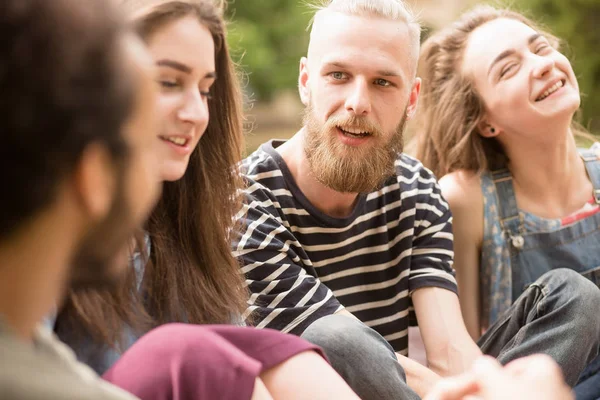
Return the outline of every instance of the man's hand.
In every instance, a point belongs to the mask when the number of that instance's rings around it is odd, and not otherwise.
[[[494,359],[490,357],[482,357],[475,362],[471,371],[459,376],[442,380],[431,390],[425,400],[452,400],[471,399],[498,400],[502,399],[521,400],[536,398],[550,400],[570,400],[574,398],[570,387],[565,383],[562,372],[558,366],[550,357],[543,355],[535,355],[516,360],[508,364],[504,368]]]

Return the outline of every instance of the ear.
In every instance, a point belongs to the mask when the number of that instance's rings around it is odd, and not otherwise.
[[[480,135],[486,138],[490,138],[498,136],[500,132],[500,128],[499,128],[492,123],[488,122],[487,118],[484,118],[478,125],[478,130]]]
[[[408,104],[406,110],[406,114],[407,120],[411,120],[414,116],[416,112],[418,104],[418,98],[420,93],[421,87],[421,79],[417,77],[415,80],[410,92]]]
[[[111,207],[116,190],[115,169],[112,163],[112,159],[106,147],[99,144],[92,144],[85,149],[74,173],[74,186],[83,211],[93,219],[100,219],[107,215]]]
[[[302,103],[307,107],[310,102],[310,98],[309,79],[309,75],[307,61],[307,57],[302,57],[300,61],[299,72],[299,77],[298,82],[300,98]]]

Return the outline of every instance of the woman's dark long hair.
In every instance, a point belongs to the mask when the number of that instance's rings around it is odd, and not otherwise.
[[[136,14],[133,22],[135,30],[146,41],[161,28],[184,17],[193,16],[212,33],[215,46],[215,64],[218,77],[211,90],[213,98],[209,100],[210,121],[200,143],[191,155],[188,167],[182,179],[165,183],[162,196],[147,225],[147,230],[151,243],[151,252],[145,268],[141,293],[137,290],[134,269],[130,268],[122,285],[115,290],[71,294],[58,320],[68,330],[84,327],[95,339],[117,347],[124,324],[141,331],[166,322],[214,323],[230,323],[246,309],[247,294],[239,264],[231,254],[230,233],[234,231],[235,214],[242,208],[239,193],[242,183],[236,167],[241,158],[243,143],[241,92],[237,75],[226,44],[226,29],[221,8],[209,0],[163,1]],[[144,242],[138,238],[139,245]]]

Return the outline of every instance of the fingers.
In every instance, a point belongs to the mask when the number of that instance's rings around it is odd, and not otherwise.
[[[511,362],[504,368],[494,359],[490,357],[483,357],[474,363],[473,370],[476,380],[479,384],[480,390],[479,395],[486,399],[528,399],[536,397],[551,400],[565,400],[572,399],[572,392],[563,379],[562,372],[556,362],[547,355],[535,355]]]
[[[471,373],[467,375],[462,375],[450,378],[444,379],[438,382],[428,394],[425,398],[425,400],[460,400],[467,396],[472,395],[478,392],[479,387]]]
[[[513,390],[516,389],[511,381],[510,375],[506,373],[500,363],[495,359],[488,356],[484,356],[475,361],[472,368],[473,374],[480,387],[480,394],[483,398],[490,399],[512,398],[519,399],[522,397],[516,397],[512,395]],[[503,394],[499,396],[500,392]]]
[[[474,362],[473,367],[473,372],[477,375],[485,376],[489,374],[493,376],[496,376],[502,373],[503,366],[494,358],[489,356],[482,356]]]
[[[557,379],[563,379],[563,374],[556,362],[549,356],[542,354],[538,354],[525,357],[512,361],[505,366],[505,371],[514,376],[517,376],[526,374],[532,377],[537,373],[547,379],[549,377],[554,377]]]
[[[474,362],[471,373],[439,381],[429,393],[425,400],[463,400],[473,395],[487,400],[506,399],[530,399],[539,394],[540,398],[561,400],[572,399],[572,391],[565,383],[559,366],[553,359],[545,355],[534,355],[513,361],[504,367],[494,358],[487,356],[482,357]]]

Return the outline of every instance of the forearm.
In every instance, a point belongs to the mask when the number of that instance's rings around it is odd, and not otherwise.
[[[404,370],[408,386],[422,398],[426,395],[436,382],[441,379],[440,376],[431,370],[417,362],[406,357],[400,354],[396,353],[397,358]]]
[[[426,351],[429,369],[443,377],[460,374],[470,369],[473,363],[482,353],[467,331],[462,318],[460,307],[456,294],[450,291],[435,287],[419,289],[413,293],[413,302]]]
[[[447,344],[445,348],[436,352],[437,357],[433,358],[428,358],[428,364],[432,371],[443,377],[457,375],[469,370],[472,366],[474,361],[482,355],[482,353],[478,346],[469,337],[465,335],[465,340],[459,342],[450,340]]]

